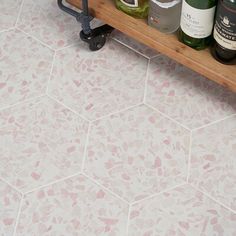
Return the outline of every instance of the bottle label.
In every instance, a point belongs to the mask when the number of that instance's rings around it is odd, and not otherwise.
[[[161,8],[166,9],[167,9],[171,8],[175,6],[181,2],[181,0],[175,0],[164,2],[156,0],[150,0],[153,2]]]
[[[218,44],[219,44],[225,48],[231,50],[236,50],[236,19],[235,14],[236,16],[236,11],[231,10],[225,6],[224,7],[223,3],[219,3],[219,4],[216,16],[216,21],[214,29],[214,38]]]
[[[138,0],[120,0],[123,4],[129,7],[138,7]]]
[[[189,36],[195,38],[202,39],[200,38],[205,38],[211,35],[213,27],[214,15],[216,7],[215,6],[211,8],[207,9],[198,9],[191,6],[184,0],[183,3],[182,8],[181,23],[180,23],[182,31]]]

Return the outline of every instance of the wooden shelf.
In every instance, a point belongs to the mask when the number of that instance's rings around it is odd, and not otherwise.
[[[117,29],[142,43],[162,53],[197,72],[214,81],[236,92],[236,65],[223,65],[216,61],[212,57],[208,49],[201,51],[197,51],[179,42],[176,35],[171,35],[160,33],[155,29],[147,25],[146,20],[135,19],[116,9],[114,0],[88,0],[90,10],[92,15],[97,18]],[[81,0],[66,0],[67,2],[76,7],[81,9]]]

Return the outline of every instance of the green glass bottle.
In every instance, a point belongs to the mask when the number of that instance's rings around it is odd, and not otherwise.
[[[212,38],[212,32],[215,12],[217,0],[183,0],[180,26],[179,37],[180,41],[193,48],[199,50],[206,48],[211,42]]]
[[[148,0],[116,0],[116,4],[117,8],[130,15],[139,18],[147,18],[148,14],[149,7]]]

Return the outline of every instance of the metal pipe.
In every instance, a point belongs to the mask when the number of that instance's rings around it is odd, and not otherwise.
[[[75,17],[77,19],[79,14],[81,14],[76,11],[66,6],[61,2],[64,0],[58,0],[57,2],[60,9]]]
[[[82,0],[82,6],[83,12],[85,16],[89,16],[89,11],[88,4],[88,0]]]

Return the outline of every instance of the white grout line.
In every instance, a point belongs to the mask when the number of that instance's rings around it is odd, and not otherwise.
[[[160,111],[151,105],[145,102],[144,104],[151,109],[159,113],[166,118],[167,118],[180,126],[188,131],[192,132],[191,131],[191,129],[190,129],[186,126],[182,124],[174,119],[170,117],[164,113]]]
[[[96,119],[92,120],[92,124],[93,123],[100,120],[107,118],[111,116],[116,115],[120,113],[122,113],[131,109],[138,107],[142,105],[144,105],[142,101],[141,103],[139,103],[135,105],[130,106],[120,110],[116,111],[100,117]]]
[[[109,193],[123,202],[127,204],[131,204],[129,202],[118,195],[106,187],[101,184],[97,181],[85,173],[83,171],[81,174],[85,177],[87,178],[92,182],[103,189],[107,192]]]
[[[79,117],[84,120],[88,122],[92,122],[90,120],[85,117],[74,110],[68,106],[66,105],[62,102],[57,99],[51,95],[47,93],[46,96],[58,103],[66,108]]]
[[[59,52],[63,50],[67,50],[66,49],[74,47],[78,45],[78,47],[81,43],[82,45],[85,44],[86,46],[85,42],[77,40],[79,41],[68,45],[61,48],[55,49],[56,52]]]
[[[6,180],[4,178],[0,177],[0,181],[1,181],[7,185],[8,185],[17,192],[23,196],[23,192],[13,185]]]
[[[84,150],[82,164],[81,168],[82,172],[84,170],[86,158],[88,146],[89,144],[89,139],[92,125],[90,121],[87,133],[85,145]]]
[[[236,112],[235,114],[232,114],[223,118],[207,124],[197,128],[192,129],[193,133],[194,132],[199,130],[210,126],[221,122],[231,118],[235,116],[236,116]]]
[[[140,200],[135,201],[131,203],[131,206],[138,204],[141,202],[151,199],[160,195],[164,193],[168,192],[177,188],[183,186],[187,184],[186,182],[182,182],[182,183],[166,189],[161,191],[157,193],[155,193]]]
[[[159,52],[157,53],[160,53],[150,58],[151,61],[156,59],[158,57],[163,56],[163,54]]]
[[[147,102],[146,101],[147,90],[148,84],[149,71],[150,67],[151,60],[149,59],[146,72],[145,79],[144,90],[143,99],[143,103]]]
[[[16,29],[22,32],[22,33],[36,41],[42,45],[46,47],[54,52],[55,52],[55,49],[54,49],[50,46],[42,41],[36,37],[32,35],[31,35],[23,30],[19,28],[16,26]]]
[[[137,50],[121,41],[120,40],[115,38],[116,37],[112,37],[109,39],[116,41],[118,43],[119,43],[124,46],[138,54],[144,57],[149,60],[151,60],[149,59],[151,58]]]
[[[25,0],[22,0],[19,10],[15,24],[15,28],[16,27],[18,23],[23,9],[24,1]]]
[[[109,38],[119,43],[128,48],[144,57],[149,60],[151,60],[163,55],[163,54],[154,49],[150,48],[152,47],[147,46],[144,44],[137,41],[140,44],[142,44],[148,48],[152,49],[152,50],[156,51],[157,54],[153,56],[148,56],[144,54],[138,50],[134,48],[131,46],[130,46],[124,42],[123,42],[120,40],[116,38],[114,37],[116,36],[112,36]],[[128,36],[126,37],[128,37],[132,39],[132,37]]]
[[[32,98],[26,99],[20,102],[15,103],[10,105],[5,106],[5,107],[0,108],[0,112],[1,111],[8,109],[13,108],[17,106],[29,103],[37,100],[38,99],[45,97],[47,96],[44,94],[37,96]]]
[[[190,172],[191,166],[191,162],[192,148],[192,144],[193,134],[191,130],[190,135],[189,150],[188,160],[187,169],[187,181],[189,184]]]
[[[50,70],[49,78],[48,78],[46,90],[46,94],[48,94],[49,90],[49,86],[51,81],[53,70],[54,65],[56,56],[56,51],[54,51],[52,62]]]
[[[188,184],[197,191],[200,192],[208,198],[210,199],[219,205],[232,212],[235,214],[236,214],[236,211],[227,206],[214,198],[209,194],[201,190],[197,187],[192,184]]]
[[[128,214],[127,219],[126,232],[126,236],[130,235],[129,234],[129,228],[130,222],[131,208],[131,204],[129,204]]]
[[[78,172],[72,175],[68,176],[67,176],[63,178],[56,180],[40,186],[32,189],[28,191],[24,192],[24,195],[26,195],[39,190],[44,188],[55,184],[60,183],[67,180],[68,179],[81,175],[81,172]]]
[[[16,232],[20,217],[21,212],[23,205],[24,200],[24,196],[23,194],[20,201],[20,205],[19,206],[17,215],[15,225],[14,227],[13,236],[16,236]]]
[[[16,28],[15,27],[11,27],[6,29],[0,30],[0,34],[6,32],[12,31]]]

